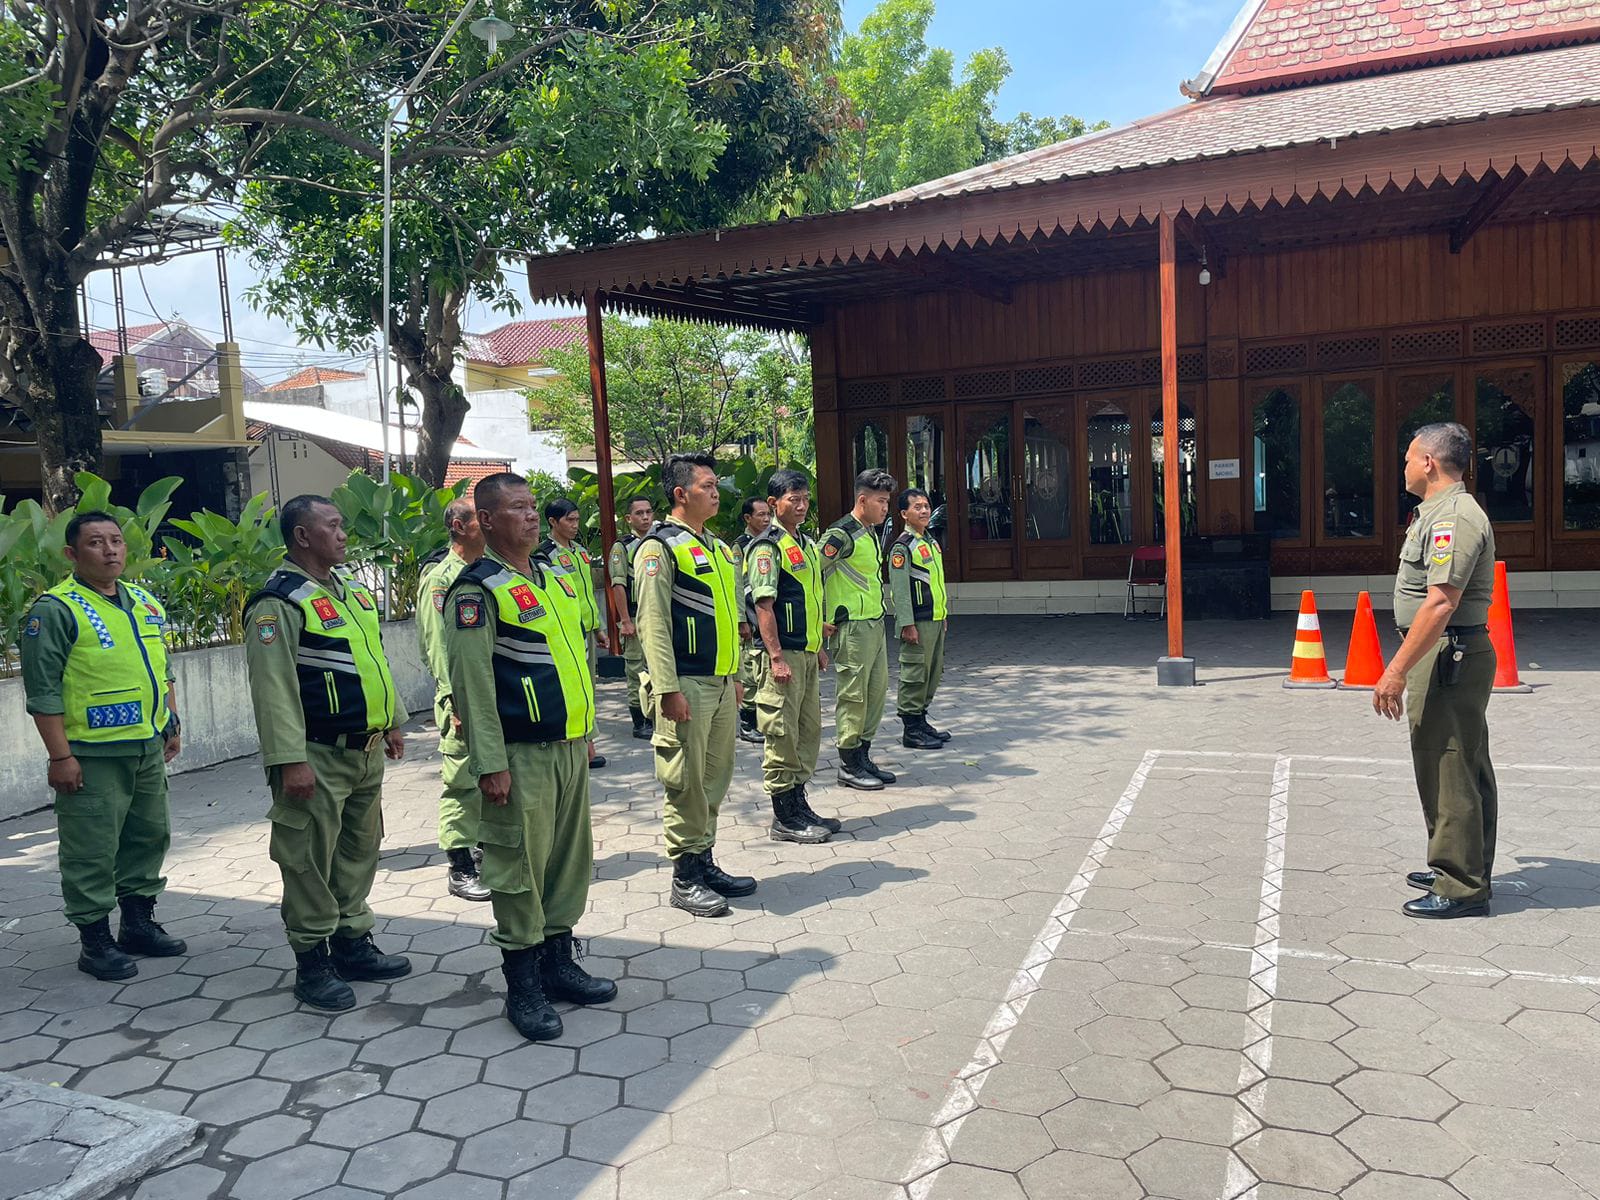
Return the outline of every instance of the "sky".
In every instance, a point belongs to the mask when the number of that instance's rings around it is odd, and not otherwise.
[[[1006,51],[1014,71],[999,96],[998,115],[1005,120],[1024,110],[1037,116],[1071,114],[1093,123],[1102,119],[1118,124],[1183,103],[1178,83],[1198,73],[1240,6],[1240,0],[1119,0],[1116,4],[1083,0],[939,0],[928,43],[951,49],[960,63],[976,50],[997,45]],[[215,255],[202,253],[123,275],[129,325],[180,317],[215,340],[221,339],[222,323]],[[308,364],[349,365],[350,357],[300,344],[287,325],[251,309],[244,293],[257,278],[244,257],[230,253],[228,268],[234,328],[246,369],[268,383]],[[89,282],[91,325],[96,328],[115,327],[111,275],[99,272]],[[495,327],[510,317],[484,310],[470,311],[464,327],[474,332]],[[846,27],[855,30],[877,0],[844,0]],[[574,310],[529,305],[521,316],[556,315]]]

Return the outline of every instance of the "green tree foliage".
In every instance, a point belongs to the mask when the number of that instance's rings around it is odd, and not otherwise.
[[[719,222],[775,173],[807,169],[821,153],[840,108],[808,60],[826,61],[832,8],[825,0],[613,0],[515,0],[499,10],[518,30],[493,56],[465,33],[449,48],[405,110],[395,130],[394,304],[381,313],[381,207],[378,168],[361,150],[323,138],[282,146],[247,192],[234,235],[266,275],[252,298],[320,345],[352,349],[370,341],[375,324],[385,320],[406,381],[422,398],[417,473],[439,483],[469,402],[453,378],[462,340],[461,317],[468,300],[510,313],[520,306],[504,260],[564,243],[598,244],[650,229],[660,232]],[[345,99],[346,121],[379,140],[387,106],[425,60],[427,40],[399,44],[369,87]],[[440,29],[458,5],[452,0],[416,0],[409,8],[434,12]],[[433,153],[442,138],[461,152]]]
[[[808,350],[798,337],[669,320],[642,322],[607,313],[604,326],[607,366],[608,409],[613,445],[635,461],[658,463],[674,451],[750,443],[771,462],[774,424],[779,434],[778,457],[813,462],[811,376]],[[556,431],[568,447],[593,445],[594,427],[587,345],[576,344],[546,353],[546,363],[559,373],[547,386],[530,393],[535,423]]]

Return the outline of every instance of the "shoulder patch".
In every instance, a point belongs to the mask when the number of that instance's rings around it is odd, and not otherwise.
[[[448,589],[440,586],[436,586],[431,589],[431,599],[433,606],[437,612],[442,613],[444,610]]]
[[[476,595],[468,596],[464,595],[457,598],[455,609],[455,622],[458,629],[478,628],[484,625],[485,619],[482,599]]]
[[[823,544],[823,554],[827,557],[832,558],[837,556],[839,552],[838,544],[830,538]]]
[[[35,638],[40,636],[42,625],[40,617],[36,615],[31,615],[27,620],[24,632],[26,637]]]
[[[769,555],[759,555],[756,559],[756,566],[757,570],[760,575],[767,575],[771,573],[772,567],[772,557]]]
[[[1430,530],[1431,555],[1433,563],[1442,564],[1449,561],[1453,555],[1453,521],[1439,521],[1433,523]]]
[[[276,617],[264,616],[257,619],[255,623],[255,632],[257,641],[264,646],[274,644],[279,635],[279,629]]]
[[[897,546],[893,552],[890,562],[891,567],[896,568],[900,568],[906,565],[907,559],[904,548]]]
[[[650,555],[645,558],[643,563],[644,573],[649,577],[654,577],[658,575],[661,567],[661,559],[659,555]]]

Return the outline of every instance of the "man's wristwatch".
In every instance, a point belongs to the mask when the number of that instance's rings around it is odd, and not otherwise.
[[[161,733],[164,738],[169,740],[181,732],[181,721],[176,713],[170,713],[168,723]]]

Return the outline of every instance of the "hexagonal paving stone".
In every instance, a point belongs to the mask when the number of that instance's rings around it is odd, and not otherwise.
[[[294,1145],[311,1129],[312,1123],[308,1120],[283,1114],[274,1114],[248,1122],[235,1128],[224,1143],[224,1149],[229,1154],[247,1158],[260,1158]]]
[[[1030,1200],[1138,1200],[1146,1193],[1125,1164],[1118,1160],[1070,1151],[1057,1151],[1026,1168],[1019,1177]]]
[[[1150,1194],[1177,1200],[1215,1200],[1219,1182],[1225,1178],[1228,1151],[1221,1146],[1167,1139],[1160,1139],[1139,1151],[1127,1160],[1127,1166]]]
[[[711,1096],[688,1105],[675,1112],[671,1119],[672,1141],[726,1154],[771,1132],[774,1128],[773,1116],[768,1104],[748,1096],[730,1094]]]
[[[573,1049],[553,1046],[548,1043],[531,1044],[524,1041],[518,1048],[491,1058],[484,1065],[483,1078],[486,1083],[513,1088],[533,1088],[540,1084],[564,1077],[575,1070],[577,1052]]]
[[[401,1134],[364,1146],[352,1155],[344,1176],[346,1183],[387,1194],[394,1194],[409,1185],[430,1179],[446,1170],[456,1149],[455,1144],[447,1139],[414,1131]]]
[[[419,1186],[411,1188],[399,1194],[399,1200],[501,1200],[502,1188],[500,1181],[479,1176],[454,1172],[436,1178]]]
[[[727,1169],[723,1154],[690,1145],[673,1145],[662,1148],[621,1168],[619,1194],[622,1200],[659,1200],[666,1197],[685,1200],[703,1200],[723,1193],[727,1187]]]
[[[335,1109],[321,1118],[312,1136],[313,1141],[355,1149],[411,1129],[421,1107],[417,1102],[386,1095],[373,1095]]]
[[[1364,1113],[1429,1121],[1436,1121],[1457,1104],[1456,1099],[1432,1080],[1421,1076],[1368,1070],[1362,1070],[1340,1082],[1337,1088]]]
[[[570,1075],[527,1091],[523,1100],[522,1116],[528,1119],[563,1125],[575,1124],[616,1107],[620,1101],[620,1087],[618,1081],[608,1077]]]
[[[620,1167],[664,1146],[669,1142],[669,1119],[660,1113],[628,1108],[615,1108],[572,1126],[567,1151],[574,1157]]]
[[[1043,1126],[1058,1148],[1124,1160],[1157,1138],[1157,1130],[1141,1109],[1079,1097],[1043,1117]],[[989,1098],[986,1087],[982,1097],[986,1103]],[[1183,1093],[1168,1093],[1169,1098]],[[1159,1103],[1159,1098],[1148,1103]]]
[[[704,1097],[717,1094],[716,1075],[698,1064],[670,1061],[640,1075],[632,1077],[623,1082],[623,1100],[628,1106],[663,1112],[677,1111]]]
[[[1476,1104],[1464,1104],[1453,1111],[1440,1122],[1442,1128],[1470,1151],[1495,1160],[1553,1164],[1569,1142],[1559,1129],[1553,1128],[1549,1122],[1533,1113],[1495,1108]]]
[[[584,1073],[609,1076],[621,1078],[642,1073],[666,1060],[668,1053],[668,1043],[665,1038],[643,1036],[636,1034],[618,1034],[582,1048],[578,1057],[579,1069]]]
[[[1141,1104],[1166,1090],[1169,1086],[1148,1063],[1130,1059],[1120,1059],[1102,1055],[1094,1055],[1073,1063],[1065,1068],[1063,1073],[1068,1083],[1079,1096],[1132,1105]]]
[[[277,1050],[269,1055],[259,1069],[260,1074],[267,1077],[294,1082],[307,1080],[344,1070],[350,1066],[358,1048],[355,1044],[321,1039]]]
[[[1340,1141],[1370,1167],[1377,1170],[1398,1171],[1438,1178],[1447,1178],[1471,1157],[1471,1152],[1445,1130],[1431,1123],[1378,1116],[1365,1116],[1340,1133]]]
[[[660,1037],[671,1037],[707,1023],[710,1018],[705,1004],[679,1000],[661,1000],[627,1013],[624,1024],[627,1032]]]
[[[973,1197],[982,1197],[986,1200],[1029,1200],[1022,1186],[1014,1176],[997,1171],[958,1164],[949,1165],[940,1170],[931,1190],[927,1194],[930,1200],[966,1200]]]
[[[565,1200],[617,1200],[620,1173],[616,1168],[570,1158],[563,1158],[510,1180],[506,1189],[506,1200],[551,1200],[554,1196]]]
[[[145,1179],[133,1195],[133,1200],[200,1200],[219,1195],[227,1178],[222,1171],[197,1163],[187,1163],[173,1169],[160,1172]]]
[[[456,1164],[458,1169],[497,1178],[507,1178],[525,1173],[561,1157],[566,1141],[566,1131],[558,1126],[535,1121],[517,1120],[466,1138],[461,1144],[461,1152]]]
[[[248,1164],[229,1191],[229,1195],[237,1200],[288,1200],[313,1193],[336,1183],[349,1158],[348,1152],[323,1146],[301,1145]]]
[[[791,1133],[775,1132],[734,1152],[728,1159],[729,1180],[732,1187],[749,1189],[759,1193],[794,1195],[837,1174],[840,1169],[838,1159],[829,1140]]]
[[[396,1067],[441,1053],[450,1039],[449,1031],[422,1026],[410,1026],[379,1036],[365,1043],[356,1055],[359,1061],[380,1066]]]
[[[459,1138],[494,1127],[516,1118],[524,1096],[520,1091],[487,1085],[476,1085],[430,1100],[424,1108],[416,1127],[429,1132]]]
[[[281,1109],[289,1091],[289,1084],[257,1078],[233,1083],[198,1094],[185,1110],[185,1114],[211,1125],[233,1125],[263,1114]]]
[[[477,1081],[483,1068],[477,1060],[463,1056],[443,1054],[402,1067],[391,1073],[385,1088],[387,1093],[415,1099],[427,1099],[450,1092]]]
[[[1288,1130],[1268,1128],[1239,1143],[1238,1153],[1249,1169],[1265,1182],[1336,1193],[1364,1172],[1361,1163],[1337,1141],[1327,1136]]]

